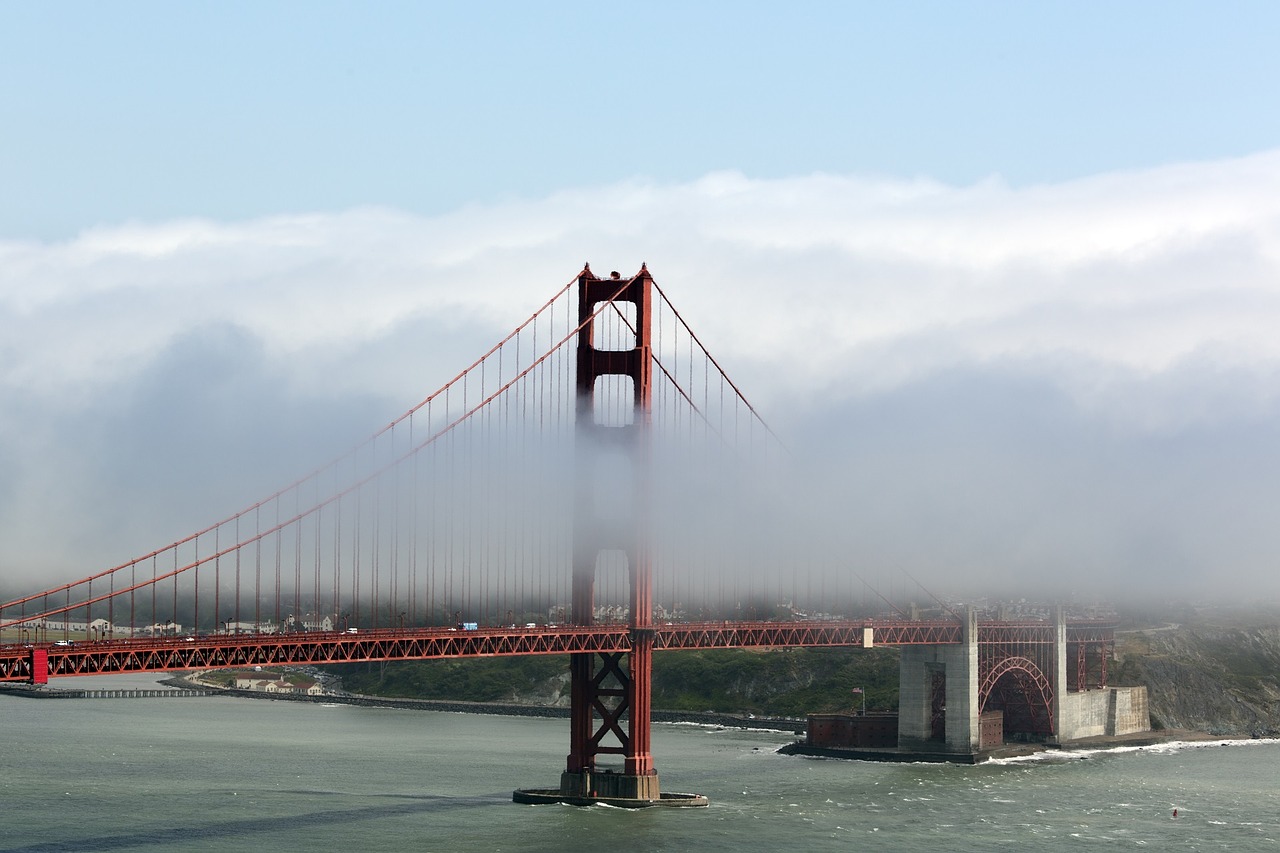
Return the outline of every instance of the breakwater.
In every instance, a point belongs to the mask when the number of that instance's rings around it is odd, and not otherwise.
[[[4,693],[28,698],[47,699],[130,699],[153,698],[188,698],[214,695],[217,691],[201,687],[192,687],[185,684],[180,688],[170,688],[136,689],[132,688],[104,689],[65,689],[16,685],[5,685]]]

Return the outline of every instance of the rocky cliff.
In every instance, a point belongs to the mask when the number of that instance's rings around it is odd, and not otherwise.
[[[1116,660],[1110,681],[1116,684],[1147,686],[1153,727],[1194,729],[1222,735],[1273,736],[1280,734],[1280,623],[1274,616],[1194,615],[1187,621],[1122,629],[1117,636]]]

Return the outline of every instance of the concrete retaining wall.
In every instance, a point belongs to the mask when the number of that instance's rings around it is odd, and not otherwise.
[[[1065,741],[1090,737],[1122,735],[1150,730],[1146,687],[1114,687],[1061,695],[1060,718],[1058,723],[1059,739]]]
[[[1109,725],[1112,730],[1109,734],[1120,735],[1150,731],[1150,717],[1147,688],[1143,686],[1136,687],[1112,688],[1112,699]]]
[[[1057,727],[1059,739],[1065,741],[1081,738],[1108,735],[1107,724],[1112,692],[1109,688],[1072,693],[1064,693],[1059,704],[1060,714]]]

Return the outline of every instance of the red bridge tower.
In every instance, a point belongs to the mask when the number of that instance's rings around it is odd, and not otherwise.
[[[605,552],[626,560],[629,589],[630,653],[582,653],[571,656],[571,722],[570,751],[561,784],[562,794],[584,796],[598,795],[644,800],[659,800],[658,780],[650,750],[650,702],[653,641],[651,573],[646,552],[644,462],[651,405],[650,348],[652,279],[645,267],[631,279],[594,277],[587,266],[578,278],[579,325],[576,368],[578,496],[576,509],[571,621],[578,625],[593,625],[595,577]],[[604,481],[605,458],[611,454],[628,462],[632,495],[612,494],[604,489],[620,485]],[[597,337],[597,320],[607,316],[614,331],[634,328],[634,345],[626,349],[627,334],[611,334],[608,343]],[[598,773],[597,756],[619,753],[623,758],[622,773]],[[634,312],[620,310],[629,303]]]
[[[645,266],[632,278],[595,276],[586,265],[578,278],[579,327],[576,360],[576,459],[578,471],[570,622],[585,626],[594,624],[596,574],[603,563],[625,560],[629,591],[629,651],[571,654],[570,750],[559,790],[516,791],[518,802],[606,802],[625,806],[666,805],[707,805],[704,796],[661,793],[650,747],[651,676],[654,641],[651,563],[648,551],[649,466],[647,462],[651,408],[651,300],[654,282]],[[622,459],[631,476],[621,483],[605,476],[618,470],[607,461]],[[622,767],[599,768],[598,757],[620,754]]]

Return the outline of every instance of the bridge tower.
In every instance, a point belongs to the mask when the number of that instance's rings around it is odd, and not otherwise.
[[[516,802],[537,803],[551,800],[581,804],[602,801],[629,807],[707,805],[705,796],[661,792],[650,746],[652,657],[654,646],[652,579],[648,533],[650,454],[652,310],[653,281],[646,267],[627,280],[615,273],[605,279],[595,276],[587,265],[578,277],[579,328],[576,355],[576,464],[578,469],[570,623],[585,626],[594,624],[596,578],[600,567],[625,562],[628,585],[629,651],[571,654],[570,749],[559,789],[515,791]],[[597,763],[602,756],[621,756],[621,766],[603,767]]]
[[[650,702],[653,641],[651,572],[646,538],[647,477],[647,438],[651,408],[651,277],[645,266],[631,279],[595,277],[587,265],[578,278],[579,331],[576,366],[578,495],[576,508],[571,623],[586,626],[594,623],[595,581],[602,557],[623,558],[628,566],[630,653],[579,653],[571,656],[571,720],[570,749],[560,791],[567,796],[602,797],[657,801],[661,796],[650,747]],[[597,323],[607,313],[626,322],[609,323],[616,330],[634,330],[634,342],[614,333],[606,343],[598,334]],[[622,459],[630,470],[629,483],[610,482],[604,478],[607,458]],[[599,773],[598,756],[622,755],[621,772]]]

